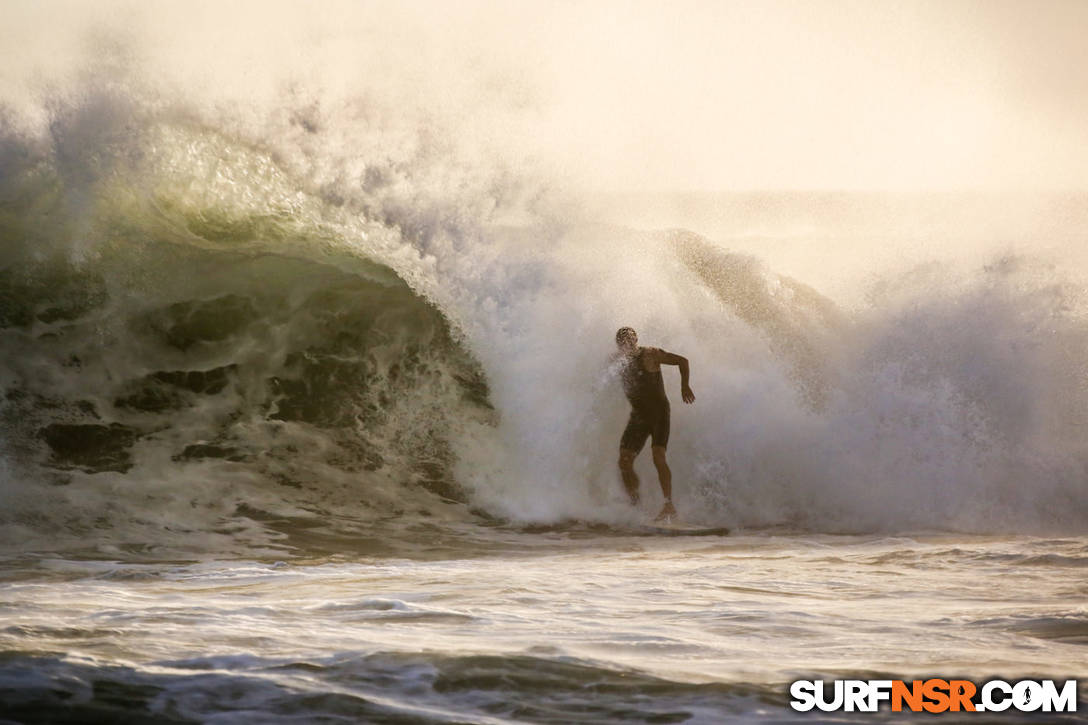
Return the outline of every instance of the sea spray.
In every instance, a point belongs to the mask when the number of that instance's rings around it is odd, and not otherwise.
[[[670,453],[679,508],[694,522],[737,527],[792,527],[817,532],[939,529],[993,532],[1075,530],[1084,525],[1085,298],[1078,273],[1029,254],[988,255],[958,271],[939,263],[893,270],[875,280],[864,303],[841,309],[815,286],[779,274],[757,254],[684,230],[642,230],[594,222],[574,194],[559,193],[532,164],[517,168],[469,132],[475,121],[377,87],[258,83],[252,107],[217,104],[217,90],[186,82],[171,96],[135,64],[125,74],[68,77],[63,92],[8,107],[0,141],[0,192],[4,496],[9,541],[207,545],[267,545],[300,528],[363,530],[375,520],[553,522],[574,519],[619,523],[638,520],[618,484],[614,457],[627,410],[607,361],[616,327],[634,325],[643,340],[691,359],[697,404],[681,406],[674,371],[665,371],[675,408]],[[515,120],[520,112],[500,93],[484,98]],[[782,227],[796,234],[787,210],[807,199],[783,195]],[[652,470],[641,460],[646,499],[656,496]],[[768,215],[757,208],[751,223],[770,236]]]

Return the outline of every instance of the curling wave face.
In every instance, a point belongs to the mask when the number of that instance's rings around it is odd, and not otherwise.
[[[54,132],[54,142],[45,149],[6,138],[2,195],[3,254],[0,289],[4,535],[8,543],[100,547],[226,547],[269,544],[290,520],[333,529],[401,514],[457,516],[465,496],[452,474],[454,438],[467,426],[488,426],[492,415],[483,374],[440,311],[379,260],[388,231],[345,224],[289,185],[266,155],[185,126],[148,125],[134,137],[99,131],[87,146],[67,142],[96,124],[85,113]]]

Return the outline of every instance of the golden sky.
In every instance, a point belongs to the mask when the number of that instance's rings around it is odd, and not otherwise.
[[[235,96],[244,102],[291,82],[335,88],[342,98],[358,90],[404,101],[405,109],[427,109],[474,143],[540,160],[575,186],[609,190],[847,189],[852,190],[1088,190],[1088,3],[1077,0],[768,1],[423,2],[275,3],[148,2],[69,3],[8,1],[6,30],[0,29],[0,97],[11,101],[70,59],[95,53],[87,28],[129,39],[137,49],[132,58],[149,75],[197,88],[221,100]]]

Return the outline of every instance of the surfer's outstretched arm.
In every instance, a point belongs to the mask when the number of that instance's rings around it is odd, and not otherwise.
[[[662,351],[659,361],[662,364],[678,365],[681,376],[681,396],[684,402],[689,404],[695,402],[695,397],[689,386],[690,370],[689,361],[685,357],[668,352]]]

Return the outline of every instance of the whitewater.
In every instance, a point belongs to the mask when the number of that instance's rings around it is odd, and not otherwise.
[[[1088,640],[1088,285],[1085,196],[887,195],[801,192],[670,195],[578,194],[524,142],[533,132],[519,82],[500,75],[429,86],[429,57],[336,45],[291,77],[243,72],[244,52],[226,51],[223,68],[179,63],[171,45],[97,30],[90,49],[42,84],[39,70],[6,69],[0,137],[0,712],[3,722],[691,722],[812,720],[788,709],[788,683],[799,678],[1078,678],[1085,684]],[[677,373],[664,373],[673,405],[669,454],[676,506],[686,523],[732,529],[729,537],[661,538],[640,529],[662,504],[647,454],[638,460],[644,503],[631,508],[619,482],[615,453],[629,409],[609,360],[617,327],[634,326],[642,341],[689,357],[697,403],[681,405]],[[347,77],[348,60],[385,72]],[[487,123],[457,109],[470,97]]]

